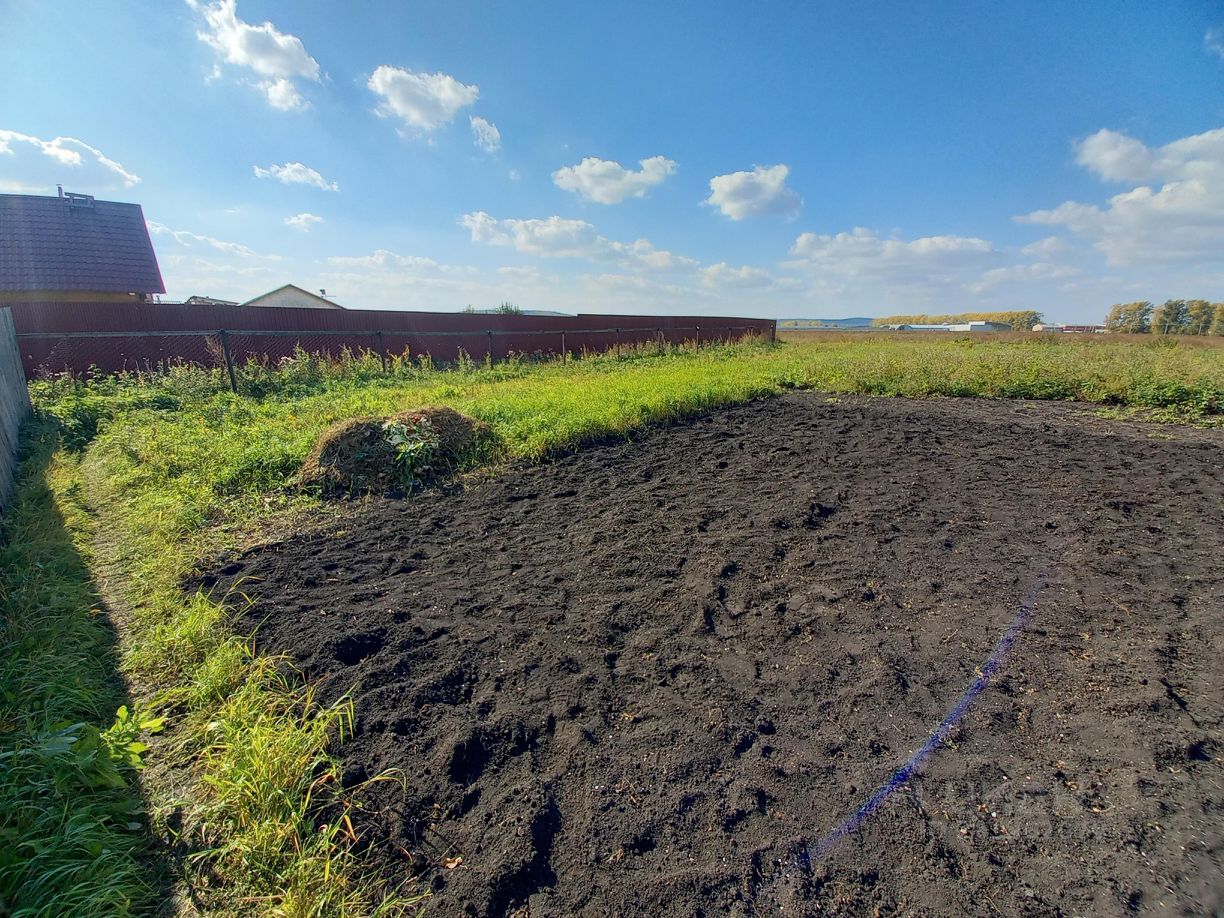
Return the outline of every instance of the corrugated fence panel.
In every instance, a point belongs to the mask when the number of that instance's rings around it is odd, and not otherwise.
[[[220,332],[226,331],[233,359],[240,364],[250,358],[274,362],[292,354],[297,346],[309,352],[335,355],[345,348],[353,352],[428,354],[441,363],[456,360],[461,349],[475,359],[501,359],[511,354],[547,354],[597,352],[662,340],[672,344],[736,339],[755,334],[772,338],[776,330],[774,320],[720,317],[603,315],[551,316],[418,312],[165,304],[55,303],[12,306],[23,366],[28,374],[47,371],[108,372],[142,369],[177,361],[216,366],[224,363]]]
[[[8,309],[0,307],[0,509],[7,506],[16,470],[18,434],[22,423],[29,414],[30,405],[25,375],[23,371],[12,315]]]

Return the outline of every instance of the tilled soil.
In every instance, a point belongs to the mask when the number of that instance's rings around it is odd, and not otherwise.
[[[358,826],[390,877],[416,873],[433,892],[427,915],[1057,915],[1220,914],[1224,909],[1224,743],[1224,469],[1221,434],[1097,420],[1079,405],[833,398],[807,393],[758,402],[451,489],[399,501],[375,501],[333,528],[253,549],[203,581],[256,597],[245,617],[263,651],[289,653],[330,698],[352,691],[357,733],[340,747],[347,785],[395,768],[405,781],[363,786]],[[936,730],[1014,620],[1023,595],[1043,576],[1047,582],[1008,657],[962,723],[863,825],[822,852],[817,842],[852,813]]]

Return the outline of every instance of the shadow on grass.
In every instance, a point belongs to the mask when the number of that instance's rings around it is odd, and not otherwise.
[[[0,916],[156,914],[170,898],[177,867],[153,832],[137,766],[143,753],[142,721],[120,672],[117,635],[110,614],[73,537],[73,515],[86,513],[80,506],[58,505],[50,482],[55,475],[73,474],[56,456],[61,434],[56,424],[36,417],[23,429],[15,491],[0,520]]]

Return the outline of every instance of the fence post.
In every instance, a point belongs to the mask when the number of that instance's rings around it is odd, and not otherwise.
[[[615,349],[616,357],[619,359],[621,355],[621,330],[619,327],[615,329],[616,337]]]
[[[563,360],[563,364],[568,362],[569,355],[566,343],[566,335],[565,331],[561,331],[561,348]]]
[[[231,391],[236,394],[238,390],[231,352],[229,344],[229,332],[223,329],[219,333],[225,362],[229,380]]]
[[[377,342],[381,361],[382,371],[385,375],[387,371],[387,357],[384,340],[384,336],[382,331],[378,331],[376,334]]]
[[[492,348],[493,346],[493,336],[494,332],[491,329],[487,331],[487,337],[488,341],[487,345],[486,366],[491,367],[493,362]]]
[[[695,328],[696,333],[695,350],[699,350],[701,345],[701,326],[697,325]]]

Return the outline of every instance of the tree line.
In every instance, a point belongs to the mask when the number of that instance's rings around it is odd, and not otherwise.
[[[876,327],[903,324],[959,324],[974,321],[987,321],[1008,324],[1015,330],[1026,331],[1042,321],[1042,313],[1031,310],[1020,310],[1016,311],[972,312],[956,314],[932,315],[919,314],[913,315],[896,315],[873,319],[872,324]]]
[[[1212,303],[1205,300],[1169,300],[1158,306],[1147,300],[1113,305],[1105,321],[1106,328],[1112,332],[1139,334],[1148,333],[1164,335],[1224,335],[1224,303]]]

